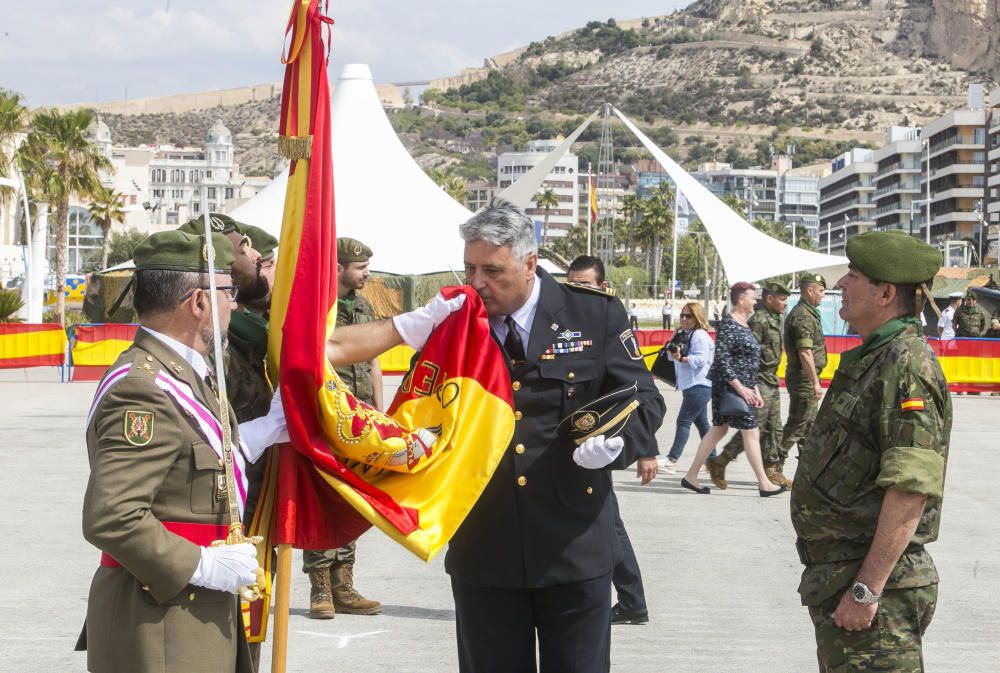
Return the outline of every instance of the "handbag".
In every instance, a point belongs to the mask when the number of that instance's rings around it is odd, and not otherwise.
[[[731,417],[752,415],[753,411],[749,404],[745,401],[741,395],[727,383],[723,383],[724,387],[719,398],[718,413],[723,416],[727,416]]]
[[[664,347],[657,352],[657,355],[651,367],[651,372],[654,376],[675,387],[677,386],[675,363],[669,358],[667,349]]]

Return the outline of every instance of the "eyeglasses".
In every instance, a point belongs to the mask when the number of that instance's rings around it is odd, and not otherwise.
[[[680,313],[680,318],[691,318],[693,314],[689,313],[682,313],[684,312]]]
[[[217,285],[216,290],[224,293],[226,297],[229,301],[234,301],[239,286],[234,284],[235,285]],[[184,294],[178,302],[182,303],[192,296],[197,289],[208,291],[212,289],[208,286],[201,286],[197,288],[193,288]]]

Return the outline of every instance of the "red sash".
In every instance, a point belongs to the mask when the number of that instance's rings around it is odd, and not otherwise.
[[[208,547],[214,540],[224,540],[228,535],[228,526],[216,524],[207,524],[183,522],[162,522],[163,526],[169,531],[199,546]],[[102,552],[100,562],[100,566],[113,568],[122,566],[115,559],[106,553]]]

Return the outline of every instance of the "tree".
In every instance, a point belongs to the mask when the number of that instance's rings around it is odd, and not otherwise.
[[[102,232],[102,251],[99,269],[105,269],[108,265],[108,256],[110,245],[110,231],[114,223],[124,223],[125,215],[122,205],[122,195],[113,189],[101,186],[92,197],[92,201],[89,206],[89,210],[94,221],[100,228]]]
[[[11,91],[0,89],[0,178],[12,178],[14,174],[14,167],[13,162],[16,138],[27,127],[28,112],[19,93]],[[12,188],[0,186],[0,207],[5,206],[13,196],[15,192]]]
[[[54,206],[56,288],[64,289],[67,275],[69,203],[72,197],[89,198],[100,188],[99,171],[111,169],[111,163],[87,138],[85,133],[96,116],[93,110],[73,110],[65,112],[49,109],[37,113],[32,120],[27,138],[17,154],[30,191],[36,201],[47,201]],[[60,324],[65,322],[65,292],[58,291],[55,311]]]
[[[111,234],[107,261],[107,265],[112,266],[125,262],[133,258],[135,248],[147,238],[147,234],[141,232],[135,229],[129,229],[124,232],[116,232]]]
[[[541,244],[545,245],[547,241],[547,233],[550,211],[551,208],[559,205],[559,199],[557,195],[552,189],[547,188],[535,196],[536,207],[544,208],[544,216],[541,240]]]
[[[466,187],[465,180],[456,174],[440,169],[428,169],[427,173],[445,192],[459,203],[465,205]]]
[[[647,243],[650,255],[647,261],[647,267],[650,272],[653,286],[653,296],[657,296],[663,252],[663,241],[672,234],[674,224],[673,209],[674,191],[669,182],[663,181],[658,184],[649,197],[641,202],[640,209],[642,217],[640,224],[640,234],[644,243],[645,248]]]
[[[631,265],[635,257],[636,237],[636,219],[640,210],[638,197],[634,194],[626,194],[623,198],[622,208],[625,221],[626,233],[625,231],[626,247],[626,264]]]

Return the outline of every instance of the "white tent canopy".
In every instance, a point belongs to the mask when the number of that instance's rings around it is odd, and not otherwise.
[[[845,257],[822,254],[795,247],[773,238],[758,230],[718,198],[668,156],[616,108],[615,113],[652,154],[668,174],[699,217],[717,250],[728,280],[732,283],[739,281],[756,281],[782,274],[808,270],[825,275],[828,281],[842,272],[848,262]]]

